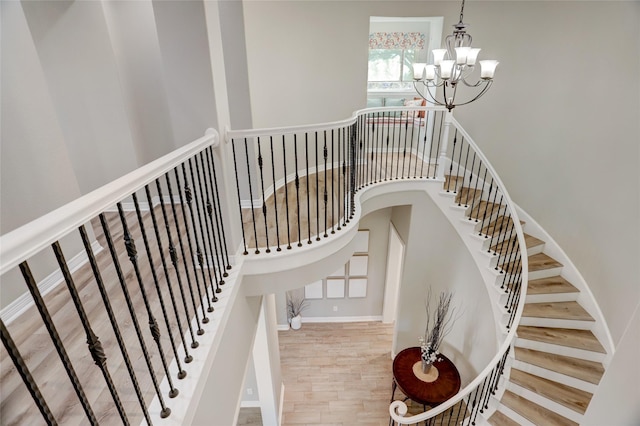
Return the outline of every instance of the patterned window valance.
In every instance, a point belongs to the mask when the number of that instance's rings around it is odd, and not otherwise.
[[[426,37],[424,33],[416,32],[374,32],[369,35],[369,49],[423,49],[425,44]]]

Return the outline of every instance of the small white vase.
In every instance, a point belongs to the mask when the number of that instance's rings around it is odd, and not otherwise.
[[[295,330],[297,330],[301,328],[301,317],[302,316],[298,315],[292,318],[291,319],[291,328]]]

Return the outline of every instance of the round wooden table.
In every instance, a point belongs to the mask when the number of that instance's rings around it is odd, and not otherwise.
[[[391,399],[393,402],[396,386],[411,400],[426,406],[434,407],[454,396],[460,390],[461,382],[460,376],[458,371],[452,362],[445,356],[441,354],[437,357],[441,360],[435,362],[433,365],[438,371],[437,377],[434,381],[428,382],[421,380],[414,372],[414,366],[417,362],[421,362],[421,352],[420,347],[410,347],[397,354],[393,362],[393,373],[394,379]]]

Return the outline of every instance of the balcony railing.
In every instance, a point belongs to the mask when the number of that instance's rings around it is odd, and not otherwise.
[[[171,414],[169,399],[179,394],[179,381],[185,377],[199,345],[198,336],[203,335],[230,266],[218,181],[217,154],[212,148],[218,144],[218,133],[212,130],[204,137],[2,237],[0,243],[3,285],[18,285],[21,277],[33,300],[33,307],[27,302],[9,318],[3,316],[1,323],[2,342],[15,368],[2,367],[2,424],[33,424],[39,421],[25,399],[29,394],[47,424],[75,422],[97,424],[153,422],[148,407],[154,397],[161,403],[160,418]],[[41,283],[57,279],[67,285],[53,288],[48,295]],[[57,369],[66,372],[67,380],[50,372]],[[34,322],[35,310],[40,314],[41,323]],[[82,347],[80,329],[86,338],[86,347]],[[47,274],[48,278],[43,280],[36,277]],[[24,385],[19,386],[18,374]],[[160,387],[163,380],[168,388]]]

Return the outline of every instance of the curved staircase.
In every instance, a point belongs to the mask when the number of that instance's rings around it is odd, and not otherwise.
[[[577,302],[580,291],[562,276],[564,266],[544,252],[545,242],[532,236],[526,235],[529,264],[529,281],[525,307],[517,333],[515,348],[506,389],[494,414],[490,418],[488,422],[495,426],[552,424],[557,425],[575,425],[579,423],[604,372],[603,362],[606,355],[605,349],[592,332],[596,320]]]

